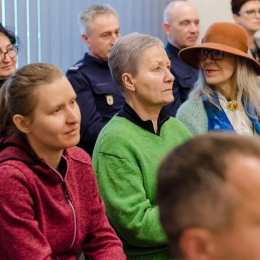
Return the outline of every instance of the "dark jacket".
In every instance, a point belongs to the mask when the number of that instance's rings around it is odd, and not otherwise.
[[[121,90],[115,83],[109,70],[108,63],[90,56],[86,53],[83,59],[78,62],[67,71],[67,76],[77,95],[77,100],[81,113],[81,138],[78,146],[82,148],[91,155],[98,135],[101,130],[104,126],[122,107],[124,99]]]
[[[183,62],[179,59],[178,54],[180,50],[168,42],[167,43],[165,49],[169,58],[171,62],[171,71],[175,78],[173,84],[173,91],[174,101],[163,108],[168,115],[175,117],[177,111],[181,104],[185,102],[187,100],[189,92],[190,92],[198,78],[198,70],[195,69],[189,66]]]

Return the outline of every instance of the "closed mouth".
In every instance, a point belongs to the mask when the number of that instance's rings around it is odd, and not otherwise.
[[[71,130],[67,132],[65,133],[67,134],[72,134],[78,131],[78,128],[75,128]]]

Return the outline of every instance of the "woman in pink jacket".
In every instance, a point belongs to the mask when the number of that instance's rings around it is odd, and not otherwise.
[[[1,94],[0,119],[0,187],[0,259],[52,260],[50,259],[74,260],[81,244],[85,256],[97,260],[119,260],[126,259],[120,241],[106,218],[103,202],[99,196],[90,157],[82,150],[74,145],[78,143],[80,136],[80,114],[76,99],[76,94],[61,70],[51,64],[35,63],[23,67],[15,72],[6,82],[3,86]]]

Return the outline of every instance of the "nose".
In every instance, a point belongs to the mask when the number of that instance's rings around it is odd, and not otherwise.
[[[212,56],[211,52],[209,52],[206,59],[205,58],[204,62],[213,62],[214,60],[212,57]]]
[[[199,25],[193,22],[190,24],[190,32],[197,33],[199,30]]]
[[[165,80],[165,82],[173,82],[175,78],[169,69],[166,69]]]
[[[81,116],[79,108],[77,104],[76,103],[73,107],[69,107],[67,111],[67,122],[71,124],[75,124],[80,122]]]
[[[111,36],[111,45],[114,45],[117,40],[118,40],[120,36],[121,35],[117,33],[113,33]]]
[[[11,59],[9,55],[7,54],[9,53],[3,53],[3,56],[2,61],[5,62],[9,62]]]

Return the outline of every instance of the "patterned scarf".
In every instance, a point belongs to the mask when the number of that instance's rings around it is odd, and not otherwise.
[[[209,98],[205,95],[202,96],[202,99],[206,113],[207,113],[208,121],[208,131],[224,131],[235,132],[226,114],[220,104],[217,93],[215,93],[210,97],[219,105],[220,109],[210,102]],[[254,127],[254,129],[259,135],[260,133],[260,123],[256,115],[256,113],[249,101],[244,97],[242,99],[243,106],[244,106],[248,116],[252,123]]]

